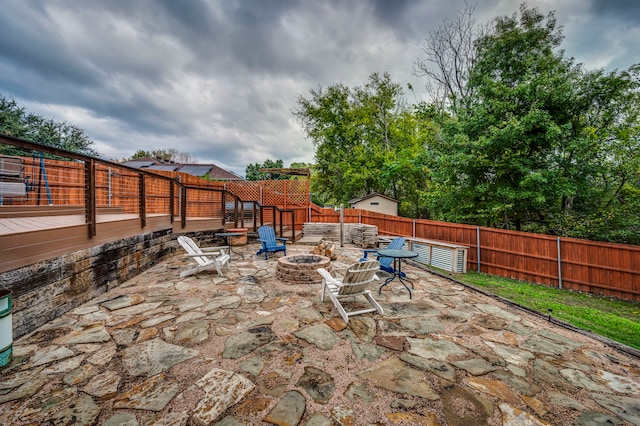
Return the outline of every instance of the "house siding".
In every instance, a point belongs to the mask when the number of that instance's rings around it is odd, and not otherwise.
[[[366,198],[358,201],[353,204],[353,208],[365,210],[380,213],[397,216],[398,214],[398,204],[397,202],[387,198],[378,196],[374,196],[372,197]]]

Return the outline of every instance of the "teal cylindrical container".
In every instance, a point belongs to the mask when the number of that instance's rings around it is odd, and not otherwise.
[[[11,291],[7,290],[0,290],[0,367],[4,367],[10,363],[12,359],[13,328],[12,321],[12,306]]]

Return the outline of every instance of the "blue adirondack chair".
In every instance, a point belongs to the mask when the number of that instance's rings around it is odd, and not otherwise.
[[[380,269],[387,272],[392,273],[396,272],[393,266],[393,258],[378,256],[380,255],[376,255],[376,260],[378,260],[380,264]],[[387,249],[402,249],[405,243],[405,239],[402,237],[398,237],[391,240],[386,248]],[[368,255],[375,253],[377,254],[377,250],[370,249],[372,250],[364,250],[363,256],[359,261],[362,262],[372,259],[368,259]],[[405,273],[401,273],[403,277]]]
[[[268,260],[268,253],[270,252],[274,253],[279,251],[283,251],[286,257],[286,244],[287,238],[276,237],[273,227],[264,225],[258,228],[259,241],[262,243],[262,247],[257,253],[257,255],[264,253],[265,257],[265,260]],[[283,242],[279,245],[278,241]]]

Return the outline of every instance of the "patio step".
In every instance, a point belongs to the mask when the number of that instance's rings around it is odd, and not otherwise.
[[[294,234],[291,229],[285,229],[284,228],[282,237],[287,238],[292,242],[294,243],[301,239],[303,236],[303,232],[298,230],[296,230]]]

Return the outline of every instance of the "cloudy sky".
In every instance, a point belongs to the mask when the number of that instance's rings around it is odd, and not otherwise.
[[[282,158],[286,167],[292,162],[312,162],[314,151],[291,112],[299,95],[308,96],[310,90],[342,82],[351,87],[363,85],[372,73],[389,71],[394,82],[413,85],[418,99],[424,98],[424,77],[415,77],[412,72],[416,58],[423,57],[422,46],[429,32],[464,8],[463,0],[57,0],[0,0],[0,95],[13,98],[30,112],[81,127],[95,142],[94,148],[106,159],[123,159],[138,150],[173,149],[191,154],[201,163],[214,163],[242,175],[247,164]],[[640,0],[530,0],[527,4],[546,13],[555,9],[558,22],[564,27],[566,54],[590,69],[625,69],[640,60]],[[479,0],[474,18],[481,23],[516,12],[521,1],[501,0]]]

